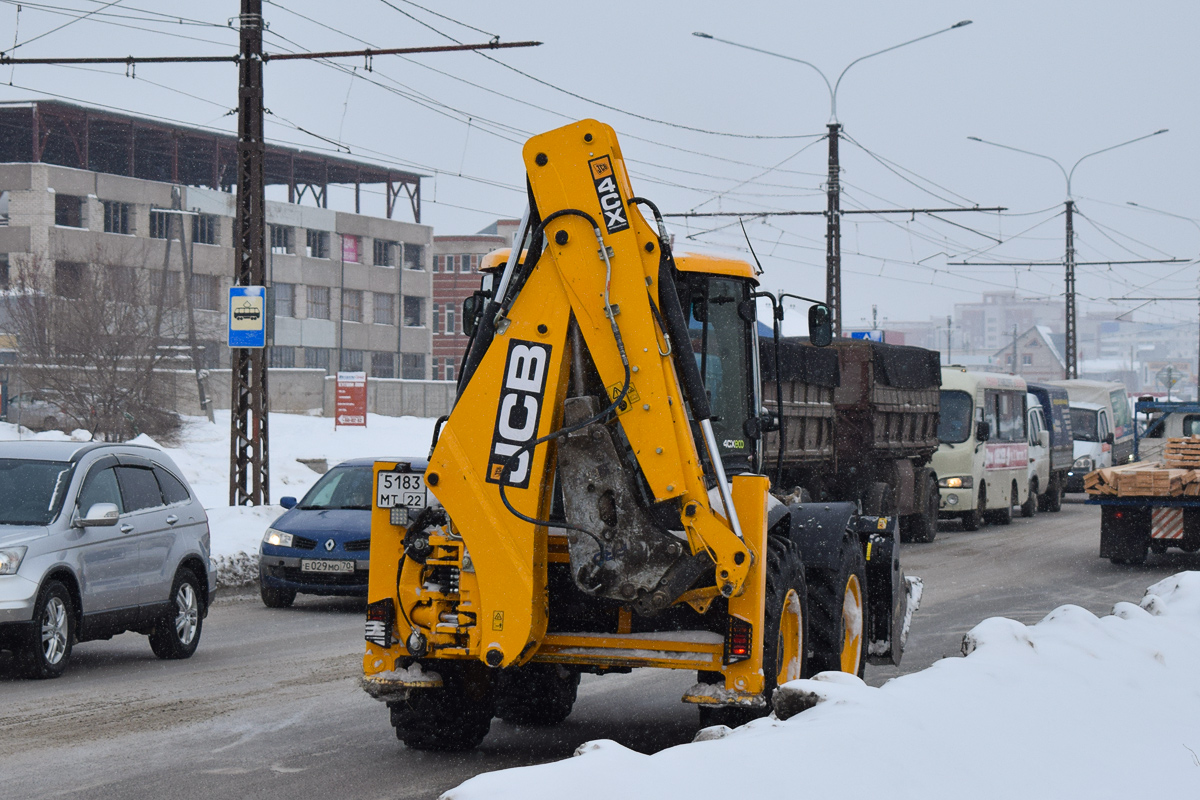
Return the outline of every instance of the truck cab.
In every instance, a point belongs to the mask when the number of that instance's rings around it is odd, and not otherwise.
[[[1136,458],[1140,461],[1161,460],[1168,439],[1200,435],[1200,403],[1184,402],[1158,402],[1140,399],[1137,405],[1139,416],[1144,414],[1149,417],[1145,430],[1138,433],[1135,448]]]
[[[1108,407],[1102,404],[1078,401],[1071,403],[1070,410],[1074,440],[1074,462],[1067,474],[1066,492],[1083,492],[1083,477],[1093,470],[1114,466],[1112,454],[1114,435]]]

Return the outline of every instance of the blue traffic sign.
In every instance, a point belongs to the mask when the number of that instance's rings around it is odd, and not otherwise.
[[[880,330],[871,330],[869,331],[854,331],[850,332],[850,338],[857,339],[868,340],[878,342],[883,342],[884,338],[884,332]]]
[[[236,348],[262,348],[266,346],[266,292],[263,286],[231,286],[229,292],[228,315],[228,346]]]

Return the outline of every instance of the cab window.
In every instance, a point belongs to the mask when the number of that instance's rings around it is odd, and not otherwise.
[[[1196,414],[1189,414],[1184,417],[1183,424],[1183,436],[1190,436],[1200,434],[1200,415]]]
[[[984,413],[992,432],[991,439],[997,442],[1022,442],[1026,440],[1026,412],[1022,394],[1014,391],[994,390],[986,390]]]

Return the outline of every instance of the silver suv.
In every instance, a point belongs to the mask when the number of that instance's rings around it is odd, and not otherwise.
[[[156,449],[132,445],[36,441],[0,443],[0,649],[12,650],[22,673],[31,678],[57,678],[67,667],[73,644],[132,631],[147,635],[153,652],[162,659],[182,659],[194,654],[215,586],[215,576],[209,569],[210,537],[206,513],[168,456]]]

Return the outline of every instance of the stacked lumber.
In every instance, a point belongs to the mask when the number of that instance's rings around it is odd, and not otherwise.
[[[1170,437],[1164,451],[1164,460],[1167,468],[1200,469],[1200,435],[1194,435],[1187,437]]]
[[[1087,493],[1096,496],[1140,497],[1200,496],[1200,470],[1176,467],[1156,461],[1151,461],[1095,470],[1084,477],[1084,488]],[[1200,451],[1200,437],[1195,444]]]

